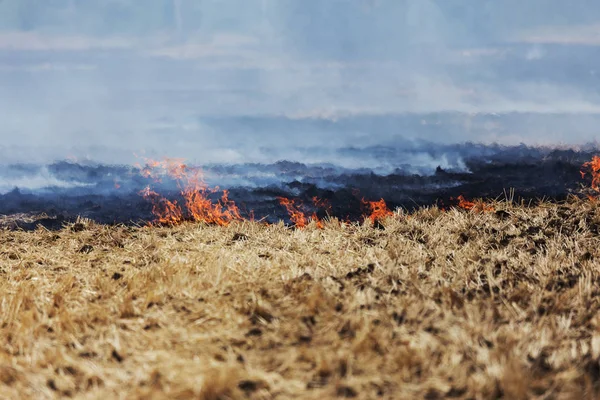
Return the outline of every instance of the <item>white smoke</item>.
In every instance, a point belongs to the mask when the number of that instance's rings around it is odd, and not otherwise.
[[[408,140],[421,138],[438,143],[476,142],[514,144],[583,143],[594,139],[600,110],[600,95],[593,89],[597,84],[595,52],[578,45],[592,43],[597,31],[591,22],[600,15],[600,6],[575,7],[555,0],[541,8],[542,0],[489,2],[418,0],[349,1],[345,0],[239,0],[209,1],[183,0],[57,1],[33,4],[17,0],[5,0],[0,3],[0,119],[1,157],[18,161],[62,159],[72,154],[108,162],[131,162],[140,149],[157,156],[180,156],[202,163],[273,162],[283,158],[309,162],[354,163],[354,167],[377,164],[377,159],[347,160],[336,158],[334,151],[318,156],[300,150],[307,147],[339,148],[387,143],[398,135]],[[410,162],[441,164],[445,161],[415,159]]]

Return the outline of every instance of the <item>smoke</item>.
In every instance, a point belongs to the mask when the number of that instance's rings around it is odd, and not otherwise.
[[[112,163],[135,163],[134,153],[145,151],[146,156],[185,157],[196,163],[268,163],[283,159],[312,163],[333,162],[345,168],[389,168],[385,162],[366,156],[344,157],[339,148],[381,146],[403,149],[419,140],[446,145],[465,142],[544,145],[580,145],[595,139],[600,113],[600,96],[594,88],[599,84],[595,68],[600,54],[596,49],[600,6],[589,0],[573,5],[557,0],[508,1],[430,0],[166,0],[56,1],[6,0],[0,2],[0,131],[0,163],[45,162],[73,157]],[[403,156],[417,168],[454,164],[441,157]]]

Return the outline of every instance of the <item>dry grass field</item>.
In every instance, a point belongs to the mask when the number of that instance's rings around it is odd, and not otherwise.
[[[110,227],[82,221],[58,231],[0,231],[0,398],[244,399],[341,398],[374,399],[490,399],[600,399],[600,203],[575,199],[563,204],[544,203],[533,208],[499,201],[492,211],[423,209],[413,214],[396,213],[381,224],[345,225],[330,219],[319,230],[314,222],[304,229],[237,221],[225,227],[186,223],[172,227]]]

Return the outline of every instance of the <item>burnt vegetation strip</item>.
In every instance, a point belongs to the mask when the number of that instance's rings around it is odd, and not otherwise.
[[[506,188],[514,188],[514,200],[528,202],[540,199],[562,201],[580,188],[581,184],[590,184],[590,176],[581,178],[581,165],[590,160],[594,153],[520,147],[487,147],[468,144],[454,148],[431,150],[431,156],[449,154],[464,161],[463,169],[438,167],[433,174],[408,173],[400,168],[385,174],[378,174],[365,170],[345,170],[331,166],[327,168],[287,162],[265,165],[243,165],[226,168],[214,166],[210,169],[221,173],[232,172],[241,173],[247,169],[269,172],[277,176],[277,181],[246,187],[233,185],[228,196],[239,205],[242,217],[249,218],[252,214],[256,219],[268,222],[290,221],[286,211],[277,201],[277,197],[296,198],[306,205],[314,198],[327,202],[327,208],[315,209],[316,216],[321,219],[331,215],[345,220],[360,220],[364,213],[361,202],[363,198],[374,200],[384,198],[390,209],[401,208],[415,210],[422,206],[438,205],[444,207],[454,205],[451,200],[458,197],[495,199],[504,194]],[[103,165],[88,166],[65,162],[59,162],[47,167],[54,177],[67,183],[78,182],[86,186],[70,188],[50,188],[44,191],[32,192],[17,188],[0,196],[0,215],[34,214],[46,216],[35,221],[20,220],[0,221],[0,225],[16,229],[34,230],[38,225],[55,231],[80,216],[92,219],[98,223],[135,225],[153,220],[153,206],[140,195],[140,191],[153,181],[143,177],[138,170],[127,167]],[[182,205],[184,200],[175,188],[167,185],[159,192],[163,196]],[[220,197],[216,193],[209,196],[214,202]],[[382,149],[363,149],[376,152]],[[385,153],[395,154],[392,148]]]
[[[61,232],[0,230],[0,346],[6,366],[0,366],[0,392],[8,398],[44,397],[215,398],[399,398],[599,398],[600,354],[600,285],[598,235],[600,202],[573,198],[560,204],[546,202],[529,208],[509,202],[494,202],[494,212],[429,207],[384,218],[382,230],[371,225],[326,223],[322,229],[310,225],[303,230],[245,221],[222,227],[203,224],[183,224],[176,226],[106,226],[84,218],[66,225]]]

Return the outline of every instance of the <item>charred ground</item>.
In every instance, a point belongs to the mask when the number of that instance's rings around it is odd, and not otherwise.
[[[359,169],[352,170],[329,165],[307,165],[295,162],[280,162],[268,165],[254,164],[227,166],[206,166],[206,172],[231,183],[222,186],[229,189],[231,199],[237,203],[245,218],[252,212],[255,218],[274,223],[280,220],[289,221],[285,208],[277,202],[278,197],[293,198],[308,205],[314,197],[325,200],[329,207],[315,211],[320,218],[332,216],[347,220],[360,221],[365,212],[362,199],[376,200],[383,198],[392,210],[398,207],[408,210],[430,205],[445,207],[455,205],[457,196],[493,199],[505,196],[507,189],[514,189],[513,195],[516,200],[535,201],[542,199],[560,201],[579,189],[585,181],[580,174],[581,165],[592,157],[595,151],[556,150],[526,147],[482,147],[475,144],[428,150],[430,158],[452,159],[455,166],[460,159],[461,167],[437,167],[433,173],[417,172],[410,166],[402,166],[401,158],[406,154],[392,148],[344,149],[346,156],[369,154],[389,166],[396,166],[390,171]],[[47,173],[64,183],[78,182],[76,187],[50,187],[36,191],[16,189],[0,196],[0,215],[43,215],[35,223],[16,218],[4,218],[4,225],[29,229],[33,228],[39,223],[50,229],[57,229],[81,216],[103,223],[139,224],[153,220],[152,205],[139,194],[149,182],[136,167],[100,165],[84,165],[71,162],[59,162],[44,167]],[[179,190],[173,185],[164,184],[160,189],[161,196],[181,201]],[[12,166],[11,173],[31,173],[41,166]],[[251,175],[252,179],[231,179]]]

